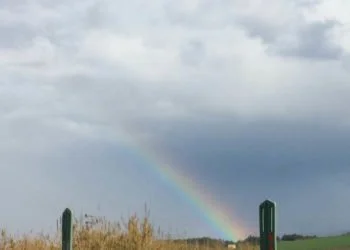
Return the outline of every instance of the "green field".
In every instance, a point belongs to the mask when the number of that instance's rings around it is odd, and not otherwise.
[[[348,249],[350,250],[350,236],[338,236],[334,237],[319,237],[321,238],[303,240],[291,241],[282,241],[278,243],[278,250],[343,250]]]

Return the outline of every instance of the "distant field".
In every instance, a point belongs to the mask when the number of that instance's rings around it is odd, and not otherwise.
[[[327,237],[312,239],[304,240],[292,241],[288,242],[288,241],[279,242],[278,245],[278,250],[343,250],[348,249],[350,250],[350,236],[340,236],[336,237]]]

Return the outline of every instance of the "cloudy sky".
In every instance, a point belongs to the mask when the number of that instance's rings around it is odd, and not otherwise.
[[[266,197],[278,202],[278,233],[333,234],[350,230],[350,219],[348,215],[350,184],[350,51],[349,0],[272,0],[268,1],[250,0],[177,0],[82,1],[12,0],[0,2],[0,134],[0,186],[2,193],[0,224],[13,231],[48,230],[55,228],[55,221],[65,207],[70,206],[76,214],[90,213],[116,220],[136,212],[142,216],[146,202],[151,212],[152,221],[166,232],[189,236],[221,236],[219,232],[206,221],[184,195],[162,178],[144,158],[142,149],[152,149],[161,158],[173,163],[172,168],[184,172],[196,183],[200,183],[225,206],[249,228],[257,229],[257,207]],[[127,143],[129,139],[146,141],[141,148],[135,149]]]

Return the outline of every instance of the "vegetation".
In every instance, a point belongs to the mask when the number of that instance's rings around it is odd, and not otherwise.
[[[287,234],[283,235],[280,239],[282,241],[294,241],[298,240],[313,239],[317,238],[317,236],[316,235],[308,236],[310,235],[303,236],[305,235],[293,234]]]
[[[150,249],[179,250],[211,250],[220,250],[227,249],[227,245],[234,243],[218,239],[214,239],[206,237],[201,238],[179,239],[174,239],[169,235],[162,233],[160,229],[156,230],[151,224],[148,215],[141,219],[134,215],[125,221],[114,223],[108,221],[104,219],[97,219],[92,221],[74,220],[73,250],[104,250],[115,249],[146,250]],[[292,234],[290,235],[284,235],[278,238],[278,250],[341,250],[350,249],[350,235],[346,234],[336,237],[325,237],[307,236]],[[60,229],[54,236],[49,236],[44,234],[36,235],[26,235],[19,237],[15,237],[10,235],[3,229],[0,236],[0,249],[25,250],[61,250],[61,240]],[[259,250],[259,238],[255,236],[250,236],[242,241],[236,242],[237,250]]]
[[[304,249],[309,250],[307,249],[328,250],[341,250],[350,249],[350,237],[348,236],[339,236],[335,237],[323,237],[311,239],[302,240],[290,241],[281,241],[279,244],[279,249],[282,250],[297,250]]]
[[[208,249],[227,249],[226,242],[222,240],[216,240],[208,238],[190,239],[181,240],[177,239],[172,239],[169,235],[162,233],[160,229],[156,230],[151,224],[147,215],[141,220],[135,215],[125,221],[114,223],[110,222],[104,219],[98,219],[90,221],[74,220],[73,250],[91,250],[128,249],[132,250],[159,249],[173,250]],[[0,239],[0,249],[25,250],[61,250],[61,233],[59,229],[56,234],[52,236],[42,234],[38,235],[25,235],[21,237],[14,237],[2,229]]]
[[[283,235],[282,237],[278,237],[278,241],[277,245],[279,250],[346,250],[350,250],[350,235],[348,234],[340,236],[329,237],[304,236],[302,235],[292,234],[290,235]],[[259,246],[259,237],[249,236],[243,241],[251,246]]]

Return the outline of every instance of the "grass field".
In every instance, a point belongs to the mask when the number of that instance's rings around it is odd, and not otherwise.
[[[185,241],[173,241],[170,236],[165,235],[159,230],[155,230],[149,221],[147,216],[140,220],[137,216],[132,216],[124,223],[111,223],[107,221],[99,221],[93,228],[87,228],[83,223],[76,221],[74,225],[74,237],[73,250],[101,250],[124,249],[137,250],[160,249],[169,250],[210,250],[222,250],[228,248],[221,242],[215,241],[203,244],[191,244]],[[0,239],[0,249],[27,250],[60,250],[60,232],[52,236],[42,235],[24,235],[20,237],[13,237],[7,234],[5,230],[2,229]],[[312,239],[295,241],[282,241],[278,242],[278,250],[341,250],[350,249],[350,236],[341,236],[337,237],[329,237]],[[245,244],[237,245],[237,250],[258,250],[260,247]]]
[[[348,249],[350,250],[350,236],[339,236],[335,237],[327,237],[312,239],[294,241],[286,242],[288,241],[279,242],[278,247],[279,250],[332,250],[343,250]]]

